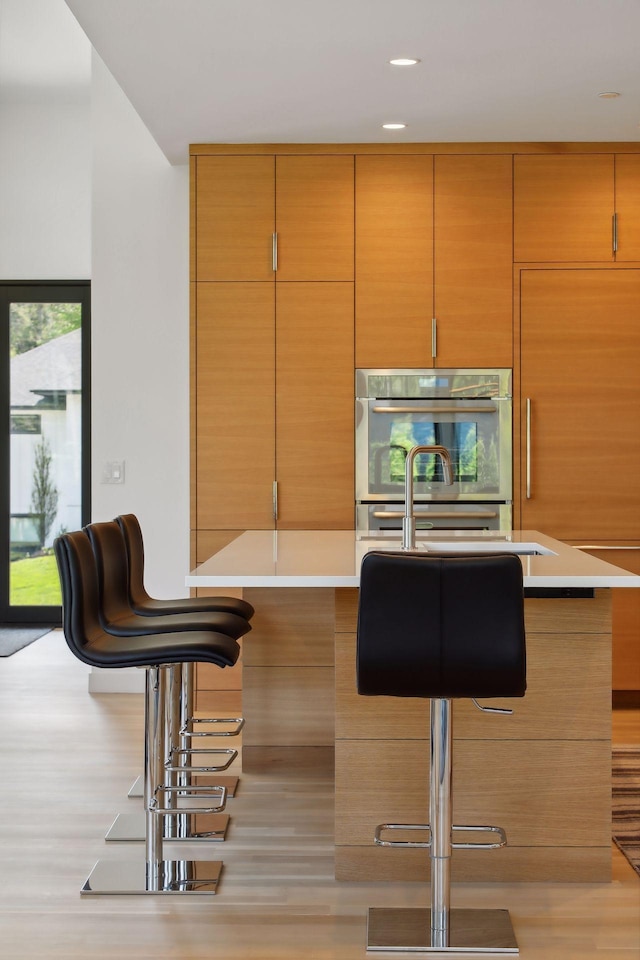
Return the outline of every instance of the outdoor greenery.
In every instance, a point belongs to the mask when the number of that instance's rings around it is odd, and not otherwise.
[[[61,596],[58,572],[55,557],[53,553],[45,555],[16,561],[10,564],[10,606],[59,606],[61,602]]]
[[[16,356],[79,328],[81,324],[81,303],[21,303],[17,302],[10,305],[10,357]]]
[[[58,490],[53,481],[51,471],[52,458],[50,445],[46,438],[44,436],[35,448],[35,456],[31,502],[32,512],[40,517],[40,539],[43,545],[45,541],[57,514],[59,497]]]

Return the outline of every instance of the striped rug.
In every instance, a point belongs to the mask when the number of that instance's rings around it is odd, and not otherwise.
[[[612,766],[612,784],[613,806],[612,832],[614,841],[636,871],[640,876],[640,749],[636,746],[618,746],[613,749]]]

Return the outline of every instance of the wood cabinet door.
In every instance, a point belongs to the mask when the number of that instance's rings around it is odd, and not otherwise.
[[[355,210],[356,248],[356,367],[427,367],[433,365],[431,327],[433,312],[433,156],[380,156],[356,156],[356,206]]]
[[[197,311],[195,377],[195,469],[197,530],[241,529],[269,529],[274,526],[272,494],[275,471],[274,452],[275,430],[274,306],[275,283],[201,283],[196,285]]]
[[[633,690],[640,691],[640,590],[632,588],[612,588],[612,690]],[[617,544],[583,543],[574,545],[584,547],[585,551],[599,559],[636,574],[640,576],[640,544],[628,544],[621,542]]]
[[[278,527],[284,529],[349,529],[354,527],[354,374],[353,347],[353,283],[288,283],[276,285],[277,312],[276,359],[276,472],[278,484]]]
[[[640,154],[620,154],[615,157],[616,208],[617,218],[618,249],[616,255],[616,261],[640,261]]]
[[[515,155],[514,160],[514,258],[516,262],[532,262],[607,261],[613,259],[614,157],[608,154],[583,155]]]
[[[640,473],[640,376],[640,270],[582,269],[574,270],[523,270],[521,292],[521,399],[522,421],[521,528],[536,529],[562,540],[640,540],[640,498],[637,490]],[[530,407],[530,460],[527,456],[526,426],[527,399]],[[527,491],[527,462],[531,475]]]
[[[512,251],[512,156],[448,156],[435,157],[434,179],[434,313],[437,323],[435,365],[439,367],[511,367],[513,363],[512,314],[513,310]]]
[[[273,280],[272,239],[275,228],[275,158],[267,156],[201,156],[196,158],[195,189],[195,238],[196,280],[251,281]]]
[[[353,222],[354,200],[354,156],[278,156],[276,160],[276,228],[278,236],[278,268],[276,274],[276,281],[352,281],[354,268],[354,226]]]

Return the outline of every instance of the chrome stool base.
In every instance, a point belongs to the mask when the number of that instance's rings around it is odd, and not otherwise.
[[[157,880],[150,877],[147,863],[143,861],[128,861],[122,862],[99,860],[79,893],[83,896],[116,895],[215,895],[223,864],[218,861],[162,860],[157,863]]]
[[[449,913],[449,927],[446,944],[436,945],[432,943],[431,920],[431,910],[427,908],[370,908],[368,912],[367,935],[367,951],[392,952],[422,952],[455,953],[467,955],[518,955],[519,952],[508,911],[504,909],[451,909]],[[439,932],[436,936],[444,936]]]
[[[191,813],[183,810],[179,814],[162,817],[162,841],[214,841],[221,842],[225,840],[230,818],[228,814],[217,813],[213,814]],[[105,841],[116,842],[144,842],[146,838],[145,833],[145,812],[141,812],[119,814],[105,836]]]

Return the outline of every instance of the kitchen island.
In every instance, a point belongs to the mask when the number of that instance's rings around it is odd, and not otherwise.
[[[513,716],[482,714],[467,700],[454,704],[454,823],[498,824],[506,829],[509,846],[492,852],[455,851],[453,862],[453,880],[601,882],[610,878],[611,654],[610,587],[640,587],[640,578],[534,531],[442,534],[434,531],[419,534],[417,551],[507,551],[521,554],[526,594],[528,689],[524,700],[486,704],[513,707]],[[293,764],[296,748],[335,750],[336,787],[335,866],[337,880],[426,879],[429,870],[427,850],[382,848],[373,844],[373,829],[381,822],[426,823],[427,810],[429,733],[428,701],[358,697],[355,685],[355,639],[359,570],[363,554],[372,549],[400,549],[394,537],[357,538],[353,531],[247,531],[187,576],[186,585],[220,592],[241,586],[257,610],[244,652],[243,711],[247,721],[243,752],[249,764],[252,752],[290,747]]]

